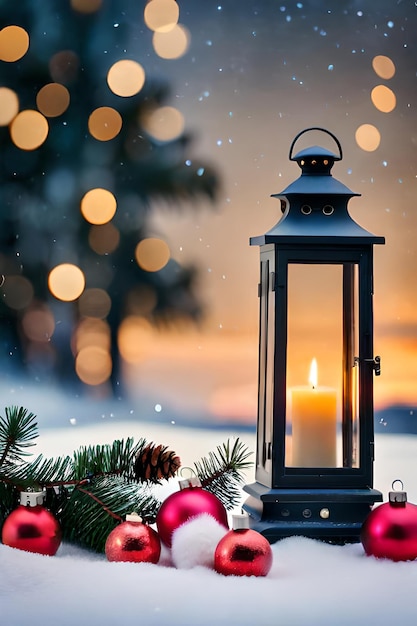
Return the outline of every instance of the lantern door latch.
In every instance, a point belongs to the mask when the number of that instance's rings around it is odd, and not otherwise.
[[[354,359],[355,363],[360,363],[362,360],[362,362],[371,363],[376,376],[380,376],[381,372],[381,358],[380,356],[376,356],[372,359],[362,359],[359,357],[355,357]]]

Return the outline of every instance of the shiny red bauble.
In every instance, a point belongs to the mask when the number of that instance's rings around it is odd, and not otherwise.
[[[258,532],[252,529],[243,527],[244,528],[235,528],[227,533],[220,541],[216,548],[214,556],[214,569],[219,573],[224,575],[245,576],[266,576],[269,572],[272,566],[273,557],[271,547],[267,539]],[[234,516],[234,527],[235,525],[235,518],[244,516]]]
[[[162,504],[158,512],[156,519],[157,528],[162,542],[167,546],[171,547],[173,531],[192,518],[204,513],[211,515],[218,522],[228,529],[227,513],[225,508],[219,499],[213,494],[202,489],[198,480],[192,479],[188,480],[180,481],[180,491],[171,494]]]
[[[2,531],[2,541],[5,545],[25,551],[51,556],[55,555],[60,545],[62,536],[59,524],[53,515],[45,508],[40,503],[33,506],[26,504],[20,504],[7,518],[4,523]],[[21,493],[21,502],[24,501],[24,496],[26,492]],[[29,496],[35,496],[32,491]],[[43,501],[43,496],[40,496],[40,500]]]
[[[127,562],[147,562],[156,564],[160,558],[161,548],[161,543],[157,532],[147,525],[142,523],[140,516],[136,515],[127,515],[125,521],[112,530],[106,541],[105,550],[108,561]]]
[[[362,527],[360,538],[367,555],[399,561],[413,560],[417,558],[417,506],[407,502],[405,492],[390,492],[390,501],[378,506],[370,512]]]

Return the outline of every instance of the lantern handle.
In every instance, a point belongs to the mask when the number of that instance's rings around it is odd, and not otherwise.
[[[336,161],[342,160],[343,156],[341,144],[335,135],[331,132],[326,129],[319,127],[311,127],[306,129],[305,129],[298,133],[294,139],[291,145],[289,153],[289,160],[296,160],[292,155],[295,144],[300,137],[302,135],[307,132],[312,131],[320,131],[326,133],[332,137],[336,144],[338,148],[339,152],[339,156],[336,156],[335,159]]]

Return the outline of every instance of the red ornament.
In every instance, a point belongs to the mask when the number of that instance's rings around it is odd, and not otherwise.
[[[213,494],[201,488],[201,484],[198,478],[194,477],[188,480],[179,481],[180,487],[180,491],[171,494],[162,504],[158,512],[156,519],[156,523],[161,540],[166,546],[171,547],[173,533],[178,527],[192,518],[204,513],[211,515],[218,522],[228,529],[227,513],[225,508],[219,499]]]
[[[55,518],[43,505],[45,492],[31,492],[27,491],[20,494],[20,504],[7,518],[4,523],[2,531],[2,541],[5,545],[25,551],[51,556],[55,555],[61,543],[61,532],[59,524]]]
[[[161,549],[161,543],[157,532],[145,524],[143,524],[140,516],[136,514],[126,515],[126,520],[112,530],[107,538],[105,546],[105,553],[109,561],[128,562],[148,562],[156,564],[159,560]]]
[[[247,576],[266,576],[269,572],[271,568],[273,559],[271,547],[267,539],[258,532],[248,527],[249,521],[246,515],[233,516],[233,530],[230,531],[221,539],[216,548],[214,556],[214,567],[217,572],[224,575]]]
[[[391,491],[389,495],[389,501],[373,509],[365,520],[361,532],[361,541],[367,555],[399,561],[413,560],[417,558],[417,506],[407,502],[407,494],[403,491]]]

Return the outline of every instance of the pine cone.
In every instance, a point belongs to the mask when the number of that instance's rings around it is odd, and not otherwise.
[[[138,481],[148,481],[157,483],[162,479],[168,479],[174,476],[181,465],[180,459],[174,451],[168,450],[166,446],[160,445],[155,446],[155,443],[150,443],[141,450],[136,456],[134,464],[134,470],[135,476]]]

